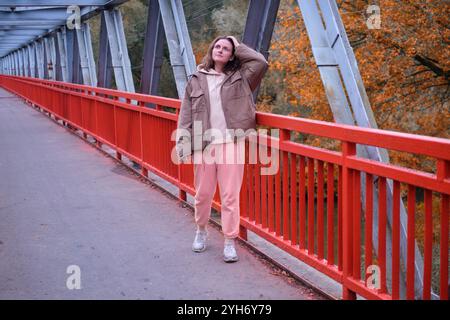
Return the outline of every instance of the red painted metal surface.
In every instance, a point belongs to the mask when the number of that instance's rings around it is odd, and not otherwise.
[[[400,299],[400,273],[406,269],[406,299],[432,299],[432,292],[444,300],[448,299],[448,263],[450,172],[450,140],[357,127],[257,112],[257,125],[281,130],[279,138],[269,136],[266,144],[272,147],[274,141],[279,140],[279,148],[269,147],[269,156],[279,154],[279,169],[275,175],[261,175],[260,168],[266,166],[258,157],[258,164],[250,164],[247,148],[244,182],[241,191],[241,219],[240,236],[246,240],[248,229],[343,285],[343,299],[353,299],[358,295],[371,299]],[[96,139],[97,146],[104,144],[116,150],[118,158],[125,156],[141,164],[144,176],[150,171],[179,187],[179,198],[185,201],[187,193],[195,194],[192,165],[177,165],[171,161],[171,153],[174,146],[171,136],[176,127],[180,105],[179,100],[24,77],[0,76],[0,85],[69,125]],[[436,161],[436,174],[360,158],[356,153],[357,144],[373,146],[430,157]],[[338,140],[342,145],[341,153],[290,141],[291,131]],[[420,241],[423,245],[424,268],[423,275],[423,290],[418,297],[414,289],[414,246]],[[407,261],[400,260],[400,201],[407,203]],[[380,289],[369,287],[367,268],[376,263],[381,270]],[[386,232],[390,212],[392,216],[392,266],[387,267]],[[419,195],[423,195],[424,237],[419,240],[416,231]],[[378,230],[373,229],[375,193],[378,200]],[[387,195],[388,182],[393,188],[392,207],[388,206]],[[372,241],[374,232],[378,232],[378,249],[374,251]],[[212,206],[220,211],[220,200],[217,192]],[[440,223],[440,236],[433,226],[433,220]],[[439,270],[438,279],[433,278],[433,270]],[[157,105],[156,109],[145,108],[150,103]],[[366,195],[363,203],[360,196],[364,189]],[[434,198],[440,204],[433,207]],[[367,185],[360,184],[363,176]],[[439,254],[433,254],[437,245]],[[440,264],[436,269],[435,260]]]
[[[400,279],[400,200],[401,202],[400,193],[400,184],[398,181],[394,181],[393,194],[393,224],[392,231],[393,235],[392,237],[393,241],[392,248],[392,298],[396,300],[400,298],[400,287],[399,283]]]

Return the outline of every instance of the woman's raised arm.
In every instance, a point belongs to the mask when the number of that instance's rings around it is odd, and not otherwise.
[[[235,46],[235,54],[237,58],[241,61],[241,72],[248,81],[251,89],[253,91],[256,89],[262,80],[263,77],[268,68],[268,63],[264,56],[260,53],[254,50],[243,43],[239,43],[234,36],[228,36],[233,42]]]

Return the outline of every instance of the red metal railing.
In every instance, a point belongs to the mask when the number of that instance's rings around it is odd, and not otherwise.
[[[448,300],[448,268],[450,169],[450,140],[335,124],[257,112],[257,124],[267,127],[281,129],[279,138],[269,136],[267,140],[258,139],[258,143],[269,145],[269,157],[274,151],[279,153],[280,167],[275,175],[261,175],[259,168],[269,165],[260,163],[252,164],[246,163],[244,181],[241,191],[241,237],[245,239],[250,230],[342,284],[344,299],[354,299],[356,294],[371,299],[400,299],[400,272],[406,272],[406,299],[430,299],[432,290],[444,300]],[[0,76],[0,86],[12,92],[97,140],[98,145],[105,144],[116,150],[118,159],[123,155],[141,164],[144,176],[149,170],[179,187],[181,199],[186,200],[186,192],[194,194],[192,165],[176,165],[171,160],[171,153],[174,143],[170,138],[175,129],[180,106],[179,100],[25,77]],[[431,157],[437,162],[435,174],[369,160],[356,155],[357,144],[378,147]],[[341,153],[290,141],[291,131],[339,140],[341,144]],[[416,240],[423,242],[423,289],[419,298],[415,293],[415,250]],[[400,206],[405,196],[407,207],[407,260],[401,262],[400,245]],[[416,193],[423,190],[424,222],[424,237],[415,234],[417,204]],[[367,268],[374,264],[380,268],[380,288],[369,287]],[[386,229],[388,214],[392,214],[391,265],[387,265],[387,251]],[[373,230],[374,204],[374,191],[378,198],[378,230]],[[388,184],[393,186],[393,204],[389,208],[386,199]],[[220,211],[220,199],[217,191],[212,206]],[[375,250],[371,238],[378,231],[377,250]],[[156,109],[145,108],[148,103],[156,104]],[[433,226],[433,219],[439,221],[440,229]],[[440,202],[433,211],[433,198]],[[165,111],[163,107],[172,108],[176,113]],[[362,174],[366,180],[365,186],[360,183]],[[279,149],[273,147],[275,141],[279,142]],[[367,195],[360,201],[362,190]],[[439,239],[433,243],[438,234]]]

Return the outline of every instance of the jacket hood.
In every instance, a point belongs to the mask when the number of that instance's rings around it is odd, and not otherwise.
[[[219,73],[212,68],[208,71],[207,71],[204,69],[202,64],[201,64],[197,66],[197,71],[198,71],[205,74],[210,75],[221,75],[223,74]]]

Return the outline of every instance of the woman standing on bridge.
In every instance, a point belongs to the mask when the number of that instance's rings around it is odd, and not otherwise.
[[[185,163],[190,163],[193,155],[194,161],[195,209],[195,219],[197,228],[192,248],[194,252],[203,252],[206,248],[207,226],[211,211],[212,200],[218,183],[221,201],[221,219],[224,236],[224,262],[233,262],[238,260],[235,245],[235,239],[239,234],[240,217],[239,206],[239,197],[244,171],[244,159],[241,148],[249,129],[256,130],[255,109],[252,93],[259,85],[268,67],[268,63],[262,54],[239,42],[232,36],[220,36],[213,40],[202,62],[187,83],[178,121],[178,128],[183,130],[177,130],[176,147],[178,158]],[[237,158],[230,159],[227,155],[237,155]],[[213,157],[214,161],[207,161]]]

